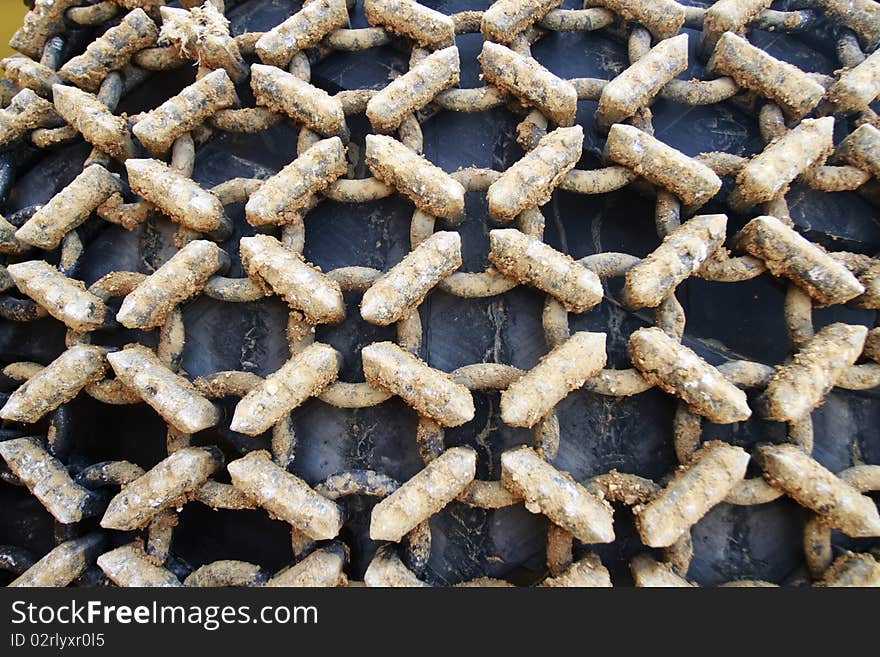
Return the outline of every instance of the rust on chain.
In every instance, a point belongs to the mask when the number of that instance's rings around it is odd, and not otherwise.
[[[717,423],[729,423],[743,421],[750,417],[751,413],[745,393],[726,380],[720,372],[690,349],[676,341],[659,328],[640,329],[632,334],[629,343],[633,363],[649,381],[667,392],[678,396],[690,405],[695,412]]]
[[[74,6],[80,4],[80,0],[57,0],[53,2],[42,1],[34,4],[33,9],[26,14],[23,25],[14,33],[10,41],[10,47],[34,59],[39,59],[46,43],[53,37],[66,32],[65,13]]]
[[[702,265],[722,244],[726,236],[727,215],[704,215],[694,217],[668,234],[660,246],[639,263],[627,270],[624,297],[627,304],[634,308],[658,306],[685,279],[699,270]]]
[[[536,22],[540,22],[552,10],[557,8],[562,4],[561,0],[498,0],[482,13],[479,28],[486,39],[497,43],[506,44],[512,42],[517,35]]]
[[[487,81],[503,90],[516,95],[537,108],[550,119],[561,126],[571,126],[574,122],[577,106],[578,94],[571,83],[554,75],[533,58],[524,56],[504,46],[486,40],[479,58],[483,73]]]
[[[318,540],[335,538],[342,524],[342,512],[337,504],[318,493],[302,480],[273,463],[267,451],[253,451],[244,457],[228,464],[227,468],[232,478],[233,486],[267,510],[272,516],[289,523],[313,539]]]
[[[152,274],[139,283],[124,299],[116,318],[123,325],[130,328],[150,328],[162,325],[170,312],[183,302],[200,293],[210,276],[229,267],[228,255],[212,242],[204,240],[195,240],[190,242]]]
[[[836,151],[840,158],[852,165],[868,172],[876,178],[880,172],[880,130],[870,124],[864,124],[856,129],[845,138]]]
[[[663,39],[673,36],[679,32],[685,22],[685,8],[673,0],[657,0],[653,2],[644,2],[640,0],[604,0],[603,5],[627,21],[635,21],[647,28],[656,39]]]
[[[39,209],[15,234],[19,240],[37,247],[48,250],[56,249],[66,234],[84,222],[92,212],[113,193],[119,191],[120,185],[119,179],[97,163],[88,167],[46,204]]]
[[[204,190],[187,176],[180,173],[158,160],[129,158],[125,163],[131,189],[145,200],[155,205],[170,218],[182,226],[197,232],[208,233],[218,230],[227,221],[221,201],[209,191]]]
[[[840,557],[832,563],[817,586],[834,587],[880,587],[880,561],[868,554],[860,554],[848,552]]]
[[[240,245],[243,266],[252,280],[266,292],[273,292],[283,298],[293,309],[302,311],[311,323],[337,323],[345,317],[345,309],[340,286],[317,268],[304,261],[301,255],[285,246],[277,239],[266,235],[257,235],[249,238],[243,238]]]
[[[0,67],[5,78],[19,88],[32,90],[44,98],[52,95],[53,85],[61,82],[56,71],[26,57],[16,56],[0,60]]]
[[[398,77],[371,98],[366,107],[366,114],[374,129],[379,132],[388,132],[398,129],[406,116],[425,107],[437,94],[459,82],[460,66],[458,50],[454,45],[430,54],[410,68],[408,72]]]
[[[225,70],[221,69],[210,73],[193,83],[178,94],[142,117],[135,124],[132,130],[135,136],[155,155],[162,155],[168,150],[176,139],[197,127],[204,121],[219,110],[230,107],[236,100],[234,85]]]
[[[710,53],[715,47],[720,37],[726,32],[742,34],[748,24],[761,15],[771,4],[771,0],[719,0],[706,9],[703,15],[701,25],[702,29],[698,46],[704,54]]]
[[[618,123],[611,127],[605,149],[606,157],[611,161],[624,166],[657,185],[674,193],[687,205],[702,205],[714,196],[721,187],[721,181],[713,171],[703,164],[660,141],[635,127]]]
[[[489,259],[501,273],[519,282],[531,285],[555,297],[569,312],[582,312],[598,304],[603,298],[603,290],[598,277],[589,269],[574,261],[571,257],[557,251],[540,240],[515,229],[497,229],[490,232],[490,248]]]
[[[448,47],[454,44],[455,31],[454,22],[450,17],[412,0],[365,0],[364,8],[367,19],[371,24],[382,26],[390,32],[411,39],[420,46],[434,48]]]
[[[565,128],[559,128],[541,137],[535,146],[519,161],[509,168],[490,185],[487,194],[490,215],[501,221],[510,221],[527,209],[543,205],[549,201],[552,193],[569,171],[576,165],[582,154],[583,130],[580,126]]]
[[[219,410],[209,401],[200,395],[188,380],[172,371],[150,349],[135,345],[114,353],[108,354],[107,358],[118,379],[133,390],[162,417],[171,425],[183,432],[193,433],[217,424],[220,419]]]
[[[367,382],[372,386],[398,395],[421,414],[429,417],[444,426],[458,426],[472,419],[475,412],[472,394],[462,385],[454,382],[446,373],[431,367],[418,358],[392,342],[377,342],[363,348],[362,355],[364,372]]]
[[[346,149],[339,137],[332,137],[315,143],[279,172],[264,182],[257,190],[250,194],[245,210],[248,222],[254,226],[288,223],[302,217],[300,213],[311,208],[316,201],[315,195],[326,188],[347,171]]]
[[[759,154],[753,157],[740,171],[736,177],[736,186],[729,200],[731,207],[740,211],[747,210],[757,204],[769,201],[786,192],[790,183],[799,175],[803,174],[811,167],[821,164],[833,149],[832,135],[834,124],[834,117],[825,117],[821,119],[806,119],[795,128],[772,142]]]
[[[106,540],[100,533],[95,532],[62,543],[51,550],[43,557],[8,585],[12,587],[66,587],[90,567],[93,562],[105,548]]]
[[[461,218],[464,211],[464,187],[447,173],[394,138],[382,135],[367,135],[365,152],[366,162],[375,177],[381,181],[396,188],[399,192],[411,199],[417,208],[429,214],[453,220]]]
[[[280,68],[285,67],[296,52],[317,45],[325,36],[338,29],[348,25],[349,21],[345,0],[316,0],[305,5],[301,10],[259,37],[254,48],[263,62]]]
[[[835,323],[824,328],[816,334],[799,349],[791,362],[779,368],[769,382],[765,393],[766,417],[778,421],[794,421],[802,418],[820,404],[848,368],[852,366],[862,353],[868,332],[867,327]]]
[[[102,300],[87,290],[82,282],[68,277],[44,261],[35,260],[16,263],[8,266],[7,271],[18,290],[32,298],[50,314],[70,328],[81,331],[93,330],[104,325],[109,315],[109,310]]]
[[[829,305],[846,302],[864,293],[866,289],[847,268],[828,254],[824,249],[808,240],[773,216],[759,216],[748,223],[737,236],[737,246],[763,261],[774,275],[786,277],[805,291],[820,305]]]
[[[374,507],[371,514],[370,537],[374,540],[398,541],[407,533],[455,499],[474,478],[476,465],[476,452],[470,448],[456,447],[446,451],[435,459],[422,470]]]
[[[794,65],[776,59],[732,32],[726,32],[718,41],[707,66],[708,71],[730,76],[741,86],[755,91],[776,102],[792,116],[799,118],[816,106],[825,94],[825,88]]]
[[[790,445],[764,446],[759,449],[765,478],[773,486],[782,490],[800,504],[818,513],[828,525],[852,536],[880,536],[880,516],[873,501],[850,484],[836,476],[798,448]]]
[[[686,33],[660,42],[623,72],[603,87],[597,113],[597,124],[606,130],[611,124],[621,122],[634,114],[649,101],[674,78],[688,67],[688,38]]]
[[[608,588],[612,586],[610,574],[601,562],[600,558],[594,554],[588,554],[554,577],[550,577],[541,582],[540,586],[547,587]]]
[[[39,128],[56,127],[60,121],[52,103],[38,96],[33,90],[26,88],[18,92],[11,100],[7,106],[0,110],[0,146],[5,147],[21,139],[26,135]]]
[[[276,423],[310,396],[318,396],[338,375],[339,362],[342,356],[332,348],[322,343],[314,343],[296,355],[247,394],[236,407],[234,416],[231,423],[231,430],[255,436],[261,433]]]
[[[107,364],[105,359],[106,351],[99,347],[78,345],[72,347],[64,352],[47,366],[29,378],[10,396],[1,410],[0,415],[3,419],[29,423],[34,423],[47,413],[73,398],[87,385],[103,379],[107,369]]]
[[[507,425],[530,427],[546,416],[569,392],[582,386],[590,378],[600,371],[606,362],[605,345],[606,334],[602,333],[577,332],[552,350],[531,370],[508,387],[501,395],[501,418]]]
[[[309,129],[326,137],[345,136],[347,132],[344,110],[340,100],[294,75],[280,70],[272,66],[254,64],[251,68],[251,84],[257,103],[265,106],[272,112],[284,114],[304,125]]]
[[[360,308],[361,316],[369,322],[380,325],[387,325],[398,321],[415,310],[421,303],[427,294],[436,284],[461,266],[461,238],[456,232],[438,232],[422,242],[399,263],[373,283],[363,296]]]
[[[343,571],[346,561],[346,554],[341,543],[336,543],[313,551],[300,562],[275,574],[265,585],[269,587],[326,587],[345,586],[348,581]]]
[[[83,54],[69,60],[58,72],[61,78],[88,91],[95,91],[110,71],[121,69],[136,52],[155,44],[158,34],[156,24],[148,17],[144,11],[138,8],[127,14],[120,24],[110,29],[99,38],[91,43]]]
[[[750,456],[740,448],[719,442],[708,442],[694,454],[691,462],[677,472],[673,481],[649,502],[634,508],[636,523],[643,542],[649,547],[666,547],[673,544],[686,531],[713,507],[722,501],[738,482],[743,479]]]
[[[521,447],[502,454],[502,485],[525,501],[526,508],[531,512],[544,514],[553,522],[569,532],[584,543],[608,543],[613,541],[615,536],[612,521],[612,510],[610,504],[601,496],[590,492],[565,473],[559,471],[547,462],[529,447]]]
[[[25,485],[55,519],[64,525],[78,522],[89,514],[92,497],[89,491],[75,483],[63,463],[48,453],[36,440],[29,438],[18,438],[0,443],[0,454],[20,483]]]
[[[660,588],[683,587],[690,587],[694,585],[676,573],[668,564],[657,561],[648,554],[639,554],[631,561],[630,568],[636,586],[650,588],[655,587]]]
[[[140,477],[126,484],[121,492],[111,500],[101,520],[102,527],[128,531],[142,527],[163,509],[179,504],[181,499],[207,480],[222,464],[223,458],[218,449],[193,447],[176,451]]]
[[[84,139],[101,151],[118,159],[123,160],[133,155],[134,149],[127,121],[123,117],[114,115],[110,109],[96,96],[74,87],[57,84],[52,87],[54,105],[57,113],[82,135]]]
[[[880,488],[879,466],[857,465],[834,476],[813,457],[812,412],[834,388],[865,391],[880,386],[880,329],[852,324],[813,328],[813,307],[844,304],[873,311],[880,307],[880,260],[865,253],[827,251],[800,233],[785,193],[796,182],[822,193],[855,191],[876,204],[880,161],[880,120],[870,107],[878,92],[880,12],[871,0],[820,0],[807,10],[773,11],[768,0],[721,0],[706,9],[666,1],[603,0],[600,7],[562,10],[560,0],[498,0],[486,9],[447,16],[412,0],[365,0],[368,27],[352,29],[345,0],[313,0],[267,31],[232,34],[223,1],[185,0],[175,9],[158,0],[37,0],[10,44],[21,54],[3,60],[0,148],[46,150],[81,139],[93,147],[78,176],[42,205],[0,217],[0,315],[19,322],[48,316],[66,326],[65,351],[47,365],[13,361],[2,372],[19,387],[7,398],[0,417],[45,431],[46,436],[0,441],[8,481],[24,485],[61,524],[99,516],[103,530],[62,541],[12,581],[15,586],[66,586],[95,566],[119,586],[345,586],[351,569],[343,496],[376,495],[369,534],[394,544],[381,547],[363,575],[366,585],[427,586],[432,517],[453,501],[492,510],[520,503],[549,519],[545,586],[610,586],[610,573],[596,554],[574,552],[574,542],[613,542],[612,503],[632,507],[642,542],[663,554],[638,554],[628,563],[637,586],[685,586],[693,549],[689,529],[718,503],[757,506],[787,495],[812,512],[803,534],[806,566],[815,586],[877,585],[880,569],[871,553],[833,553],[831,528],[856,536],[880,536],[880,517],[868,494]],[[556,405],[577,388],[619,399],[654,387],[679,398],[671,432],[681,467],[664,486],[616,469],[580,483],[550,464],[564,440]],[[426,468],[401,485],[381,471],[341,470],[314,487],[289,472],[295,458],[297,409],[311,396],[339,408],[367,408],[396,395],[418,415],[415,441]],[[495,362],[467,364],[448,374],[421,359],[424,306],[435,289],[464,298],[497,297],[519,284],[535,287],[545,297],[541,321],[548,352],[529,372]],[[723,284],[750,280],[767,272],[788,279],[783,312],[793,357],[775,366],[733,359],[714,368],[681,342],[686,318],[675,290],[692,276]],[[191,381],[184,369],[183,303],[206,296],[223,303],[252,303],[274,294],[287,301],[290,358],[266,379],[244,371],[215,372]],[[560,191],[597,196],[629,186],[656,199],[654,226],[663,243],[644,258],[600,252],[577,261],[545,240],[541,207]],[[412,202],[411,251],[386,271],[356,265],[325,272],[306,261],[308,213],[320,203],[370,203],[398,192]],[[260,509],[291,525],[292,564],[272,574],[247,561],[213,561],[188,575],[172,564],[177,511],[190,500],[218,509]],[[62,449],[66,405],[82,392],[108,404],[148,403],[168,425],[167,456],[147,472],[125,460],[74,466]],[[520,116],[516,137],[526,155],[505,170],[444,171],[422,155],[422,124],[439,111],[481,112],[504,107]],[[655,135],[650,106],[658,98],[688,106],[730,102],[750,112],[767,146],[752,158],[721,151],[687,156]],[[201,146],[212,134],[257,134],[289,119],[300,127],[295,158],[269,179],[233,179],[205,189],[194,178]],[[128,229],[168,219],[179,224],[174,255],[151,274],[112,272],[86,289],[76,269],[88,249],[92,218]],[[558,77],[532,56],[531,47],[546,32],[594,30],[625,42],[630,64],[611,79]],[[474,418],[474,390],[498,390],[503,423],[530,428],[534,446],[504,451],[499,481],[476,480],[478,456],[472,449],[444,445],[444,427],[460,426]],[[312,67],[335,52],[358,52],[390,44],[409,52],[409,70],[380,87],[329,92],[312,79]],[[343,354],[315,339],[315,325],[337,323],[348,315],[343,293],[362,292],[361,318],[380,326],[396,324],[397,342],[370,343],[361,350],[366,383],[337,381]],[[831,28],[841,68],[832,76],[805,72],[748,42],[750,29],[803,33],[821,21]],[[602,303],[653,309],[654,328],[638,329],[629,340],[631,369],[607,368],[605,334],[570,330],[568,314],[586,312]],[[744,478],[749,453],[722,442],[702,443],[702,421],[743,422],[754,412],[762,418],[788,423],[788,444],[756,448],[757,477]],[[434,232],[436,217],[455,228],[465,217],[465,192],[486,192],[491,221],[512,226],[490,231],[489,267],[481,273],[462,272],[462,240],[456,232]],[[157,107],[130,117],[116,107],[153,73],[192,65],[197,80]],[[224,460],[218,447],[195,447],[193,434],[209,427],[256,437],[268,430],[271,452],[252,451],[228,465],[232,485],[215,480]],[[487,86],[461,90],[457,35],[477,32],[485,38],[479,61]],[[575,121],[579,100],[596,102],[596,126],[608,135],[600,169],[575,169],[585,149],[600,150]],[[234,235],[226,206],[242,205],[256,236],[235,239],[246,277],[226,278],[229,256],[216,244]],[[111,298],[123,298],[116,320],[126,328],[158,329],[158,346],[99,347],[114,324]],[[348,116],[365,113],[374,134],[366,135],[366,165],[375,178],[353,179],[359,147],[349,143]],[[699,32],[696,49],[711,79],[676,79],[690,64],[684,27]],[[746,226],[727,244],[727,214],[690,215],[708,201],[745,215]],[[67,53],[68,32],[94,27],[94,40]],[[138,541],[110,550],[111,531],[142,531]],[[225,418],[215,399],[240,397],[232,418]],[[256,107],[242,106],[234,85],[252,90]],[[618,300],[603,283],[617,276],[626,284]],[[768,586],[768,582],[743,578],[724,586]],[[462,586],[508,585],[479,576]],[[751,409],[744,389],[765,388]],[[734,180],[733,192],[718,194],[722,177]],[[113,498],[95,493],[106,485],[122,487]]]
[[[155,564],[147,555],[142,544],[135,542],[104,553],[97,558],[97,564],[110,580],[118,586],[125,587],[179,587],[183,585],[173,573],[161,566]]]

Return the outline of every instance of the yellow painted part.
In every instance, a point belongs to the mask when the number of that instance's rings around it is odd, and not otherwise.
[[[9,40],[22,23],[27,10],[27,8],[21,0],[0,0],[0,56],[5,57],[10,55],[14,52],[8,45]]]

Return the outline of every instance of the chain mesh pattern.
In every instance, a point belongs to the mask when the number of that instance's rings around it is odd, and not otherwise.
[[[880,490],[880,465],[859,464],[834,476],[814,460],[812,411],[834,387],[865,392],[880,385],[879,329],[833,334],[813,328],[814,307],[846,304],[875,311],[880,305],[880,262],[865,254],[827,251],[795,232],[785,196],[793,179],[823,193],[856,190],[873,202],[880,163],[873,101],[880,91],[880,66],[872,52],[880,35],[880,12],[873,3],[812,2],[781,12],[758,0],[722,0],[708,9],[665,2],[614,0],[569,10],[552,1],[500,0],[486,10],[445,15],[408,0],[377,0],[358,7],[340,0],[313,0],[297,11],[290,3],[272,31],[232,34],[223,14],[248,3],[217,0],[164,7],[162,0],[37,1],[11,44],[24,56],[4,59],[0,192],[7,197],[28,153],[82,140],[92,147],[80,175],[44,206],[27,207],[0,220],[0,315],[17,323],[53,317],[66,326],[66,351],[49,365],[7,361],[5,376],[22,384],[3,407],[3,485],[26,486],[57,519],[56,548],[44,556],[4,546],[2,565],[26,584],[211,585],[341,585],[363,545],[348,538],[346,506],[355,495],[377,498],[369,533],[384,542],[365,570],[368,585],[426,585],[432,548],[430,518],[452,502],[493,511],[519,504],[548,517],[545,570],[524,582],[566,586],[609,586],[609,573],[589,545],[613,542],[612,514],[631,508],[644,548],[629,564],[636,585],[686,585],[693,552],[691,529],[715,504],[762,505],[787,495],[810,511],[803,535],[805,568],[816,584],[879,583],[880,567],[868,548],[833,558],[831,529],[860,537],[880,536],[876,505],[864,494]],[[579,482],[552,466],[565,439],[555,406],[576,388],[620,400],[656,388],[679,398],[672,431],[679,469],[660,481],[614,470]],[[476,362],[445,373],[420,360],[427,326],[418,308],[432,289],[467,300],[502,296],[519,284],[546,294],[541,320],[548,354],[530,372],[499,362]],[[366,409],[398,395],[419,413],[415,441],[425,469],[404,483],[379,470],[344,470],[312,486],[294,474],[298,446],[321,437],[296,432],[294,409],[311,396],[338,409]],[[675,288],[690,277],[733,286],[770,273],[787,282],[783,311],[793,358],[772,365],[738,359],[711,366],[683,344],[686,317]],[[182,367],[187,342],[182,306],[202,296],[227,304],[250,304],[276,294],[287,302],[289,359],[277,373],[259,377],[253,364],[190,379]],[[654,220],[662,245],[648,257],[605,251],[575,260],[545,244],[543,206],[555,189],[590,198],[629,188],[656,200]],[[413,204],[408,258],[387,272],[365,265],[322,271],[306,261],[306,217],[318,204],[368,204],[399,194]],[[217,561],[193,570],[173,553],[178,514],[186,503],[231,510],[260,508],[291,525],[292,565],[272,574],[246,561]],[[109,406],[148,402],[167,423],[167,457],[148,472],[127,460],[85,464],[77,454],[68,403],[80,393]],[[500,109],[515,114],[523,159],[504,171],[473,167],[445,173],[423,158],[423,125],[440,113],[480,113]],[[688,106],[729,103],[753,115],[766,147],[752,158],[717,150],[689,157],[654,138],[651,105],[657,98]],[[296,159],[279,172],[202,187],[191,178],[203,144],[226,134],[259,135],[284,122],[298,127]],[[449,446],[448,429],[474,418],[472,392],[501,392],[503,421],[525,404],[533,449],[513,448],[501,455],[501,479],[479,479],[473,449]],[[630,66],[614,79],[556,77],[532,57],[532,46],[551,32],[601,31],[626,46]],[[337,53],[357,53],[392,45],[409,57],[409,69],[383,88],[328,92],[312,85],[312,67]],[[359,313],[350,300],[361,294],[364,319],[394,328],[395,340],[364,347],[365,383],[340,380],[339,354],[316,338],[316,328]],[[841,69],[834,77],[806,73],[747,43],[751,29],[833,35]],[[658,330],[641,329],[630,339],[631,366],[620,369],[605,362],[605,334],[570,330],[569,317],[603,304],[648,309]],[[114,270],[87,287],[76,276],[98,227],[109,222],[141,233],[143,272]],[[460,240],[446,237],[462,224],[464,194],[486,195],[492,224],[490,264],[482,273],[461,271]],[[752,413],[787,425],[787,444],[746,451],[703,438],[703,422],[743,421]],[[114,114],[122,101],[157,75],[197,66],[196,81],[141,115]],[[455,35],[483,34],[481,88],[460,88]],[[574,116],[578,101],[597,101],[595,141],[608,139],[600,168],[579,168],[585,137]],[[723,215],[699,214],[707,200],[754,220],[731,242]],[[365,162],[373,177],[355,178],[359,148],[349,130],[365,115],[371,126]],[[150,235],[171,220],[175,228],[173,257],[150,244]],[[126,329],[136,329],[153,348],[113,346]],[[708,62],[704,80],[679,78],[694,60]],[[212,426],[227,457],[214,446],[205,446],[198,433]],[[350,29],[349,15],[365,11],[370,27]],[[236,226],[232,208],[244,205],[249,226]],[[239,249],[245,276],[227,276]],[[233,418],[220,411],[219,400],[238,400]],[[807,407],[783,396],[790,381]],[[505,584],[504,580],[480,577],[465,584]],[[613,279],[626,281],[622,295],[611,295]],[[382,312],[367,317],[368,296]],[[590,301],[588,275],[601,292]],[[767,585],[738,579],[728,585]]]

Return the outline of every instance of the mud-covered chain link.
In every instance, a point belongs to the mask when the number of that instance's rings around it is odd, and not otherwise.
[[[762,504],[786,494],[817,514],[804,530],[807,567],[817,582],[829,585],[878,583],[880,567],[868,554],[831,559],[830,528],[858,536],[880,536],[878,510],[864,492],[880,488],[874,466],[856,466],[835,477],[812,459],[812,411],[834,387],[860,390],[880,386],[880,330],[839,324],[814,332],[811,308],[842,303],[880,309],[880,261],[860,254],[828,253],[793,230],[784,194],[795,179],[821,191],[864,190],[880,172],[880,124],[868,105],[880,94],[880,12],[870,0],[822,0],[795,12],[770,11],[768,0],[720,0],[707,9],[667,1],[605,0],[596,7],[561,9],[559,0],[499,0],[487,9],[447,16],[410,0],[365,0],[368,28],[350,29],[346,0],[313,0],[267,32],[232,35],[225,15],[234,0],[185,1],[179,10],[159,0],[37,0],[10,44],[24,56],[2,60],[7,81],[0,116],[0,148],[29,141],[43,149],[80,137],[95,148],[81,173],[45,205],[0,220],[0,315],[18,322],[50,315],[67,326],[67,350],[47,366],[12,362],[3,374],[23,382],[0,411],[3,419],[28,425],[52,413],[50,436],[0,442],[9,480],[26,486],[61,524],[99,515],[103,529],[144,531],[144,539],[109,551],[102,531],[70,537],[40,559],[8,551],[1,555],[19,585],[68,585],[94,564],[118,586],[345,585],[349,547],[339,539],[348,495],[375,496],[369,536],[385,542],[366,571],[366,584],[420,586],[432,545],[428,519],[454,500],[491,510],[519,503],[549,519],[546,586],[611,586],[608,571],[592,552],[574,560],[573,545],[614,542],[613,505],[631,506],[644,546],[664,548],[664,562],[641,554],[630,563],[637,586],[689,585],[690,528],[717,503]],[[635,395],[654,387],[679,398],[673,443],[682,466],[665,485],[615,470],[581,484],[551,465],[562,439],[555,406],[577,388],[615,397]],[[290,472],[297,441],[290,412],[312,396],[339,408],[365,408],[397,395],[419,414],[416,441],[426,467],[405,483],[373,471],[342,471],[313,487]],[[546,295],[542,321],[549,353],[529,372],[498,363],[474,363],[447,374],[422,361],[420,305],[433,288],[466,298],[494,296],[526,284]],[[784,315],[795,354],[781,367],[734,360],[715,368],[682,342],[686,318],[675,289],[692,275],[718,282],[743,282],[766,272],[789,279]],[[264,379],[246,371],[219,372],[191,381],[180,368],[185,344],[181,305],[201,295],[232,304],[278,295],[289,305],[289,361]],[[273,575],[243,561],[214,561],[181,579],[168,568],[176,511],[190,500],[225,509],[261,508],[290,524],[294,565]],[[557,189],[583,195],[603,195],[629,185],[656,197],[655,224],[663,244],[645,258],[602,252],[576,260],[544,243],[543,206]],[[396,194],[414,204],[409,255],[386,272],[355,266],[324,272],[304,259],[305,216],[321,202],[362,204]],[[109,404],[149,403],[168,425],[168,457],[147,472],[126,461],[91,464],[74,477],[55,453],[64,404],[82,391]],[[523,117],[516,134],[526,156],[505,171],[472,168],[446,173],[423,156],[421,122],[438,111],[480,112],[503,106]],[[686,105],[711,105],[736,97],[750,99],[767,146],[751,159],[721,152],[688,156],[653,136],[650,106],[657,97]],[[131,230],[155,215],[178,223],[177,253],[151,273],[111,272],[88,288],[74,276],[83,244],[76,229],[93,214]],[[296,158],[268,180],[234,178],[207,190],[191,179],[199,144],[216,132],[258,133],[283,120],[300,127]],[[549,31],[603,31],[627,44],[630,65],[612,80],[557,77],[531,56],[531,45]],[[473,391],[500,391],[502,422],[532,429],[535,443],[502,453],[500,480],[476,479],[477,453],[469,447],[445,448],[443,430],[474,419]],[[391,44],[410,48],[410,69],[379,90],[324,91],[311,83],[311,67],[334,52],[354,53]],[[841,69],[835,79],[805,73],[748,43],[749,27],[798,33],[824,21],[836,26]],[[606,369],[605,333],[570,332],[567,314],[588,312],[602,302],[653,311],[656,325],[630,336],[630,369]],[[315,325],[340,322],[353,311],[372,324],[397,326],[397,342],[377,342],[362,349],[364,384],[338,381],[342,353],[314,340]],[[790,444],[758,448],[761,477],[745,479],[749,453],[719,441],[701,444],[701,422],[743,422],[754,413],[788,424]],[[434,231],[438,220],[453,229],[463,220],[465,193],[486,193],[491,221],[489,267],[482,273],[461,273],[461,241],[456,231]],[[199,62],[196,81],[152,110],[137,116],[115,115],[119,100],[153,73]],[[211,479],[225,464],[217,447],[192,447],[191,434],[208,429],[254,436],[271,431],[270,452],[252,451],[227,464],[231,485]],[[580,170],[584,131],[574,123],[578,100],[597,100],[596,128],[607,135],[602,168]],[[246,278],[227,278],[230,256],[217,245],[232,234],[225,207],[240,203],[257,234],[238,243]],[[480,58],[485,87],[458,89],[460,64],[455,35],[479,32],[485,39]],[[734,179],[728,206],[754,216],[727,249],[727,215],[696,213],[719,192],[723,178]],[[350,177],[348,117],[364,113],[373,129],[366,142],[367,179]],[[119,328],[159,330],[158,349],[96,345],[95,333]],[[102,32],[81,54],[61,62],[66,35],[74,25]],[[700,31],[696,46],[708,79],[680,80],[690,58],[684,27]],[[830,135],[849,115],[858,126],[835,151]],[[234,85],[249,84],[256,106],[243,108]],[[752,409],[742,389],[764,388],[761,409]],[[621,299],[610,298],[606,280],[624,278]],[[232,418],[225,418],[217,400],[238,398]],[[346,308],[343,292],[363,294],[359,309]],[[467,585],[505,585],[505,581],[478,578]],[[41,259],[61,247],[59,266]],[[115,296],[123,299],[115,318],[107,303]],[[111,500],[101,490],[121,488]]]

